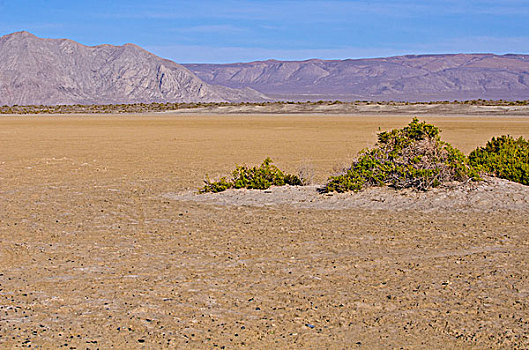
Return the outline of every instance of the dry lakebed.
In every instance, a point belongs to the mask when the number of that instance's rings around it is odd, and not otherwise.
[[[266,191],[247,190],[197,195],[205,174],[214,177],[229,173],[237,163],[257,164],[269,155],[279,167],[291,172],[308,163],[314,168],[315,183],[323,183],[332,170],[349,163],[358,151],[375,143],[377,131],[406,125],[412,117],[397,115],[334,116],[324,115],[164,115],[55,116],[6,116],[0,118],[0,347],[95,349],[114,348],[327,348],[331,349],[380,348],[529,348],[529,187],[498,179],[440,188],[427,193],[377,188],[358,193],[325,195],[318,192],[318,186],[272,188]],[[442,138],[467,153],[497,134],[529,135],[529,116],[458,116],[426,115],[421,118],[442,128]]]

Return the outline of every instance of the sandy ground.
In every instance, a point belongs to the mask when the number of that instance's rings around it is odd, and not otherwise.
[[[37,117],[0,117],[0,347],[83,348],[261,348],[273,346],[279,348],[529,348],[529,216],[527,188],[497,179],[447,192],[445,188],[429,194],[376,189],[363,194],[322,196],[314,187],[273,189],[265,193],[247,191],[197,197],[194,192],[206,172],[214,177],[230,171],[236,163],[256,163],[270,155],[280,167],[293,171],[305,163],[315,168],[315,181],[321,183],[333,168],[348,163],[357,151],[374,143],[377,130],[406,125],[410,117],[278,116],[165,116]],[[444,138],[467,152],[496,134],[529,135],[529,117],[443,117],[427,116],[426,120],[441,126]]]
[[[465,211],[486,212],[495,212],[504,210],[529,211],[529,187],[506,180],[484,176],[481,181],[470,181],[463,183],[456,182],[424,192],[411,189],[396,190],[391,188],[382,187],[370,188],[358,193],[322,193],[322,185],[272,187],[266,190],[232,189],[219,193],[206,193],[202,194],[195,190],[164,194],[163,197],[173,200],[207,203],[214,205],[259,207],[286,206],[294,208],[331,210],[352,209],[386,210],[397,211],[438,211],[442,212],[451,211],[461,212]]]
[[[338,114],[362,116],[407,115],[430,115],[483,116],[487,115],[496,117],[501,116],[525,116],[529,115],[529,106],[524,105],[512,106],[494,106],[462,104],[429,104],[425,103],[404,105],[406,104],[367,103],[363,104],[349,103],[341,103],[331,104],[325,103],[319,104],[297,103],[284,103],[280,104],[270,104],[260,105],[256,104],[240,105],[226,105],[228,106],[217,105],[205,107],[183,109],[165,112],[173,114],[257,114],[278,114],[282,113],[289,114],[300,114],[304,115],[311,114]]]

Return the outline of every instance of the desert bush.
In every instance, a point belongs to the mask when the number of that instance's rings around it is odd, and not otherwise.
[[[471,152],[469,156],[470,164],[491,175],[517,182],[525,185],[529,185],[529,141],[521,137],[516,139],[509,135],[505,136],[494,137],[487,143],[485,147],[481,147]]]
[[[414,188],[420,190],[425,190],[450,181],[461,181],[471,178],[478,179],[479,175],[476,169],[470,166],[467,157],[458,150],[440,139],[438,128],[414,118],[405,128],[378,133],[378,142],[374,148],[361,151],[358,157],[344,173],[336,176],[331,176],[323,189],[326,192],[338,191],[336,192],[359,191],[367,187],[388,185],[398,189],[403,188]]]
[[[212,181],[206,177],[205,184],[199,191],[200,193],[213,192],[220,192],[232,188],[238,189],[242,188],[263,190],[272,186],[295,185],[302,185],[301,179],[295,175],[285,173],[275,166],[270,158],[266,158],[260,166],[255,166],[250,168],[245,165],[236,167],[236,168],[232,173],[232,178],[223,177],[216,181]]]

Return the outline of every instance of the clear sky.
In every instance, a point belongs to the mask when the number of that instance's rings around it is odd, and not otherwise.
[[[233,62],[270,59],[293,60],[313,58],[336,59],[374,57],[409,54],[478,52],[503,53],[529,53],[529,0],[395,0],[391,1],[305,0],[249,0],[245,1],[201,0],[174,1],[160,0],[0,0],[0,35],[26,30],[40,37],[72,39],[86,45],[135,43],[156,54],[180,63]]]

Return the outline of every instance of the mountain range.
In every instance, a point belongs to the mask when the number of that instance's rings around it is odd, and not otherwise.
[[[247,87],[260,91],[274,99],[291,100],[362,100],[379,101],[383,100],[416,101],[460,100],[479,99],[529,99],[529,55],[459,54],[447,54],[445,55],[414,55],[368,59],[326,60],[314,59],[303,61],[281,61],[271,60],[246,63],[224,64],[189,64],[185,66],[206,82],[236,88]]]
[[[270,60],[245,63],[221,64],[179,64],[159,57],[133,44],[88,46],[66,39],[41,39],[27,32],[18,32],[0,37],[0,105],[113,104],[163,102],[253,102],[275,100],[314,101],[318,100],[423,101],[480,99],[497,99],[516,100],[529,99],[529,55],[460,54],[440,55],[414,55],[368,59],[285,61]]]

